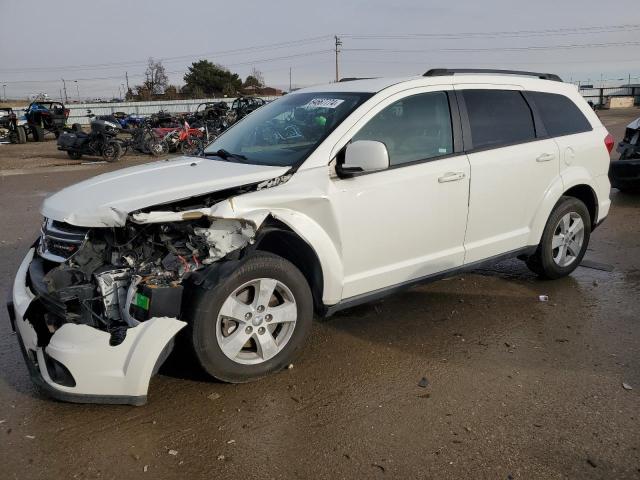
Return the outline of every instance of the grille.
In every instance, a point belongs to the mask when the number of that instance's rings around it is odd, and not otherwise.
[[[48,260],[56,262],[64,262],[73,256],[80,248],[86,239],[89,229],[75,226],[65,223],[45,218],[42,225],[39,252],[40,256]]]

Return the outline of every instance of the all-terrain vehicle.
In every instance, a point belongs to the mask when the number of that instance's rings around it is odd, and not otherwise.
[[[46,132],[53,133],[57,139],[63,131],[70,111],[61,102],[36,100],[31,103],[25,111],[27,133],[33,136],[34,141],[43,141]]]
[[[92,119],[90,123],[90,133],[85,133],[79,124],[74,124],[70,130],[66,130],[59,136],[57,144],[59,150],[66,151],[69,157],[75,160],[80,159],[83,155],[100,156],[107,162],[117,162],[122,155],[122,147],[120,142],[116,138],[120,130],[120,124],[112,117],[108,116],[96,117],[88,110],[88,117]]]
[[[115,112],[112,116],[120,125],[124,129],[128,129],[140,127],[145,123],[146,117],[138,115],[132,114],[128,114],[124,112]]]
[[[25,127],[21,123],[16,114],[11,107],[0,108],[0,142],[6,141],[13,143],[21,144],[26,143],[27,140]]]

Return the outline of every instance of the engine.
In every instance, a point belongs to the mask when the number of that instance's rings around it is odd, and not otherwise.
[[[112,345],[120,344],[126,336],[126,330],[152,317],[164,316],[179,318],[185,280],[193,273],[222,258],[248,244],[256,231],[251,225],[241,220],[229,219],[211,219],[204,217],[188,221],[140,224],[130,223],[121,228],[83,228],[45,219],[38,248],[39,255],[30,268],[31,283],[40,282],[46,290],[47,304],[45,320],[48,329],[52,333],[63,324],[70,322],[84,324],[110,332]]]

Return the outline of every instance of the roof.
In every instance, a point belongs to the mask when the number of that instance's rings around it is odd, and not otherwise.
[[[519,86],[530,89],[538,89],[546,91],[558,91],[578,90],[574,85],[557,81],[545,80],[530,76],[507,74],[494,74],[463,73],[454,75],[430,76],[395,77],[389,78],[384,77],[367,79],[343,81],[336,83],[315,86],[297,90],[291,93],[334,92],[359,92],[376,93],[395,85],[406,84],[407,88],[424,86],[470,84],[489,84]]]

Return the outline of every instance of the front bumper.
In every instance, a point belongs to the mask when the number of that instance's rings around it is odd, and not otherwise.
[[[99,403],[141,405],[146,403],[149,380],[171,351],[174,336],[187,324],[174,318],[162,317],[152,318],[128,330],[125,341],[117,346],[109,346],[110,334],[86,325],[67,323],[54,332],[46,346],[38,346],[38,336],[27,311],[38,299],[27,285],[27,272],[34,255],[33,247],[24,259],[17,272],[13,287],[12,298],[9,302],[10,318],[32,379],[37,386],[50,396],[59,400],[80,403]]]

